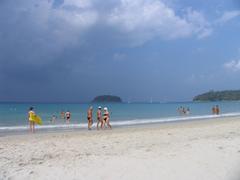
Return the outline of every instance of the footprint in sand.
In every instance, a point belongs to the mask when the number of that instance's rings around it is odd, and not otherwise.
[[[91,156],[93,154],[89,153],[84,154],[87,156]]]
[[[82,159],[82,157],[83,159],[82,154],[77,154],[75,157],[79,159]]]
[[[26,165],[25,163],[19,163],[18,165],[22,167]]]
[[[185,144],[184,147],[191,147],[191,144]]]

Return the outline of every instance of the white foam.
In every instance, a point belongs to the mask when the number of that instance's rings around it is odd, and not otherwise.
[[[87,126],[87,124],[57,124],[55,125],[46,125],[36,126],[36,129],[60,129],[75,128],[86,128]],[[27,126],[10,126],[0,127],[0,131],[3,130],[25,130],[29,129],[29,126],[25,125]]]
[[[228,114],[214,115],[208,115],[196,116],[178,117],[173,117],[157,119],[143,119],[124,121],[117,121],[110,123],[113,125],[121,126],[128,125],[148,124],[155,123],[173,122],[180,121],[188,121],[193,120],[210,119],[218,118],[229,117],[233,117],[240,116],[240,113],[226,113]]]
[[[173,117],[153,119],[139,119],[131,120],[113,121],[112,120],[111,125],[116,126],[123,126],[136,125],[147,124],[160,123],[169,122],[186,121],[197,120],[206,119],[210,119],[226,117],[233,117],[240,116],[240,113],[225,113],[227,114],[215,115],[209,115],[193,116],[177,117]],[[36,129],[80,129],[87,128],[87,123],[82,123],[80,124],[62,124],[50,125],[46,125],[36,126]],[[8,126],[0,127],[0,132],[7,131],[19,131],[26,130],[30,127],[26,125],[27,126]],[[96,124],[94,124],[93,127],[96,127]]]

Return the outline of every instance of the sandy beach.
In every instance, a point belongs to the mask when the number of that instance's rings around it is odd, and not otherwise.
[[[128,127],[102,131],[83,131],[47,133],[41,133],[21,135],[9,135],[0,137],[0,179],[32,179],[36,180],[41,179],[47,179],[51,180],[56,179],[109,180],[113,179],[130,180],[136,179],[141,180],[149,179],[154,180],[164,179],[165,180],[240,180],[240,118],[226,118],[198,121],[157,124],[133,127]]]

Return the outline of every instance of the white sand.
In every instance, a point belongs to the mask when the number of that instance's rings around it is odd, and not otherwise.
[[[116,129],[104,131],[51,133],[28,135],[19,135],[0,137],[0,179],[32,179],[36,180],[40,179],[49,180],[61,179],[104,180],[114,180],[118,179],[125,180],[209,180],[240,180],[240,118],[226,118],[224,119],[208,120],[191,122],[173,123]]]

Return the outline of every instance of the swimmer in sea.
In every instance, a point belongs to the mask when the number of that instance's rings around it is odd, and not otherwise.
[[[35,131],[35,124],[34,120],[35,112],[32,110],[35,108],[31,107],[29,109],[28,116],[30,131],[30,132],[34,133]]]
[[[104,125],[107,124],[108,128],[112,129],[112,126],[110,124],[110,116],[108,110],[108,108],[106,107],[104,107],[104,111],[103,120],[102,128],[106,126]]]

